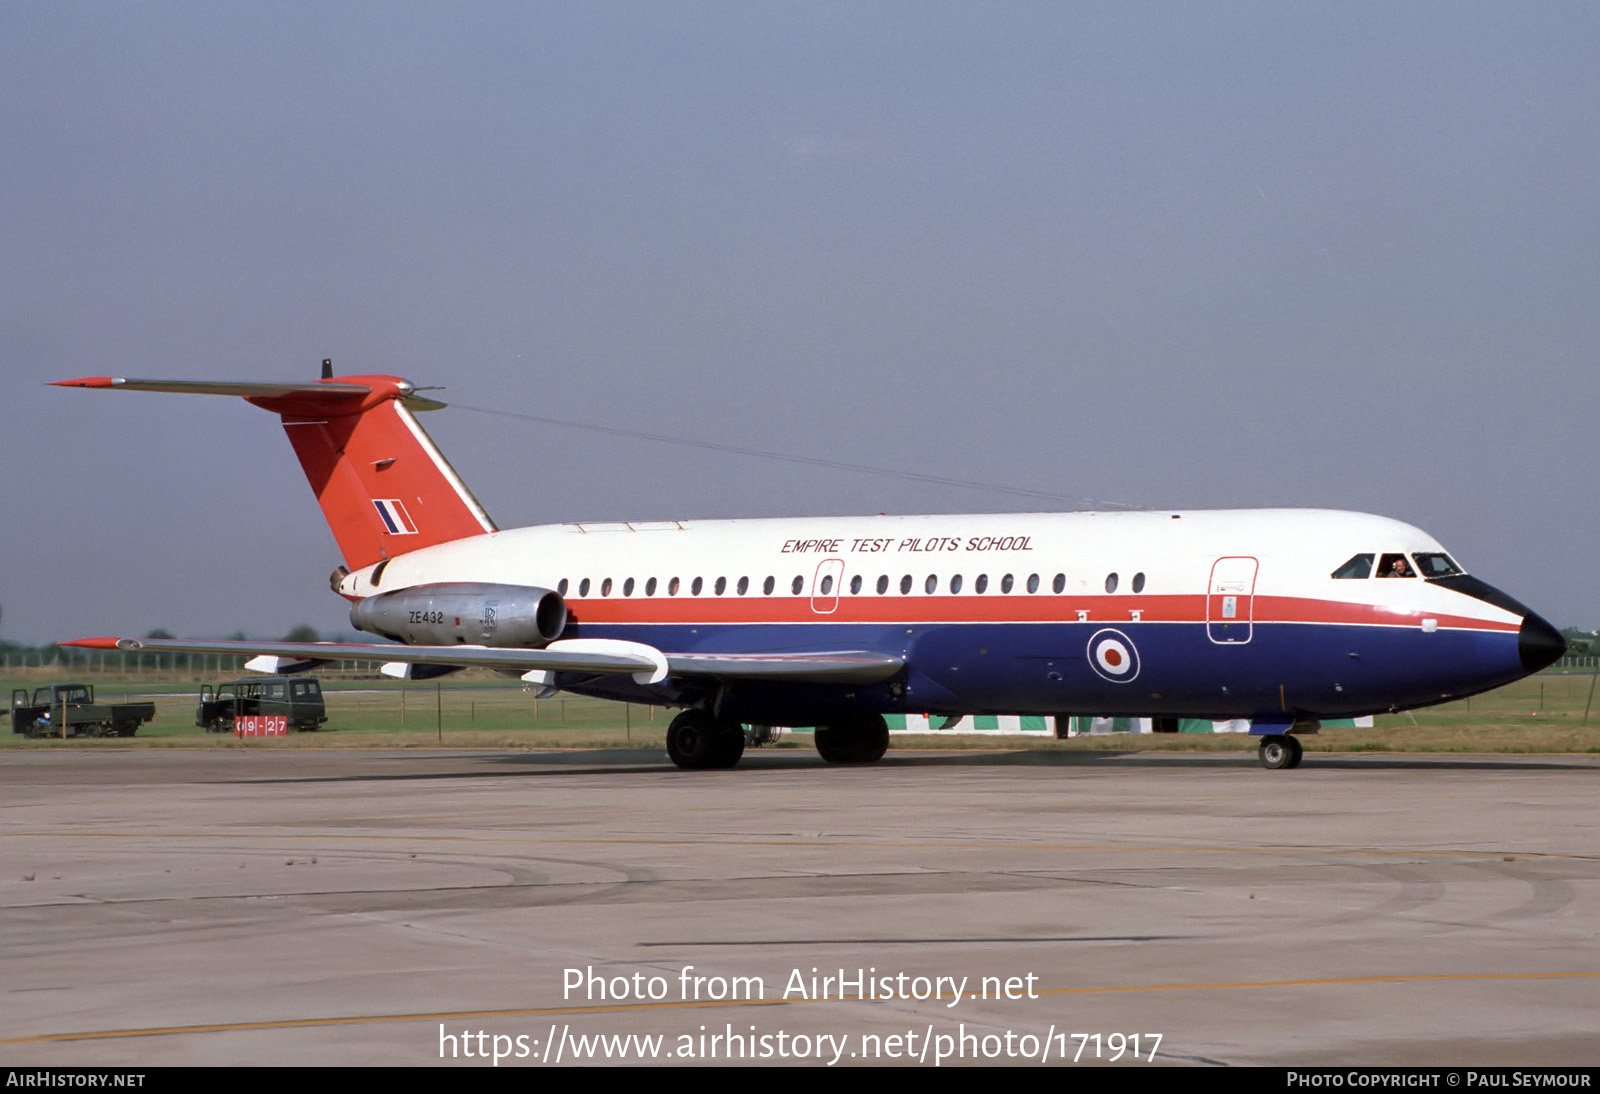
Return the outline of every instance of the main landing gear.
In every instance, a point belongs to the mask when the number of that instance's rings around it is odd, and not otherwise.
[[[715,719],[704,710],[688,709],[677,715],[667,729],[667,749],[670,759],[680,768],[691,770],[728,768],[737,764],[742,755],[745,739],[740,723]]]
[[[815,747],[824,760],[831,763],[872,763],[882,758],[888,748],[889,736],[886,722],[880,714],[867,714],[841,718],[825,726],[817,726],[814,732]]]
[[[1298,767],[1302,758],[1303,750],[1298,740],[1292,735],[1280,734],[1262,736],[1259,747],[1258,756],[1263,767],[1273,770],[1280,769],[1292,769]]]
[[[706,710],[688,709],[678,714],[669,725],[667,732],[667,751],[674,764],[686,770],[702,770],[728,768],[738,764],[746,743],[743,727],[739,723],[714,717]],[[877,762],[885,754],[889,741],[888,725],[880,714],[842,716],[826,725],[816,727],[814,737],[818,752],[826,762],[857,764]]]

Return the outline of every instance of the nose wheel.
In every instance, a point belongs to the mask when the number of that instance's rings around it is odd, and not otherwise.
[[[1258,757],[1262,766],[1270,770],[1295,768],[1301,763],[1303,748],[1293,735],[1265,735],[1261,740],[1258,751]]]

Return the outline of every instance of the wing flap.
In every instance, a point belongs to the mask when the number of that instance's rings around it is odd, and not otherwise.
[[[667,655],[668,666],[674,676],[709,676],[733,680],[783,680],[801,682],[873,683],[890,679],[904,667],[904,658],[897,655],[865,650],[838,650],[834,651],[792,651],[765,653],[684,653]]]

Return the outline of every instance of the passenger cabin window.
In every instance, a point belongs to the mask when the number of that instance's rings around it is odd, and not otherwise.
[[[680,586],[680,579],[676,576],[669,579],[667,591],[669,596],[677,596]]]
[[[635,586],[635,579],[631,577],[624,580],[623,589],[623,595],[626,597],[632,597]]]
[[[691,594],[697,596],[701,594],[703,587],[703,579],[698,576],[693,579],[691,586]]]
[[[738,581],[736,589],[738,595],[742,596],[746,595],[749,589],[749,578],[746,576],[741,576]]]
[[[911,591],[913,578],[908,574],[902,577],[899,588],[902,595],[908,595]]]
[[[981,574],[975,579],[974,586],[974,593],[981,595],[987,591],[988,581],[987,574]]]
[[[569,586],[568,579],[564,578],[558,583],[557,590],[558,594],[564,597],[567,593]]]
[[[887,575],[880,575],[876,584],[876,592],[880,595],[886,594],[889,586],[889,579]]]
[[[937,591],[938,583],[938,579],[936,575],[929,575],[926,579],[924,587],[927,594],[932,594]]]
[[[1007,574],[1002,577],[1000,585],[1002,593],[1009,594],[1012,590],[1014,582],[1013,575]]]
[[[657,587],[657,580],[654,576],[647,580],[645,587],[645,596],[652,597],[655,595]]]
[[[861,591],[863,583],[863,578],[859,575],[854,575],[851,580],[850,587],[850,591],[852,595],[858,595]]]
[[[579,587],[579,594],[580,598],[587,597],[589,593],[591,585],[591,580],[587,578],[581,580]]]
[[[1135,574],[1132,583],[1132,591],[1137,594],[1142,592],[1145,586],[1146,576],[1142,571]]]
[[[1057,573],[1054,578],[1052,584],[1052,589],[1054,593],[1058,595],[1064,592],[1066,579],[1064,574]]]
[[[1378,569],[1378,576],[1388,578],[1411,578],[1417,575],[1403,554],[1385,554],[1381,557]]]
[[[602,596],[609,596],[612,588],[612,579],[608,577],[602,581],[600,591]]]
[[[772,595],[775,589],[775,578],[769,574],[766,578],[763,584],[763,593],[766,595]]]
[[[831,595],[833,587],[833,575],[823,575],[820,587],[820,593],[824,596]]]
[[[949,590],[951,594],[959,594],[963,584],[963,579],[961,575],[957,574],[950,579],[949,586]]]
[[[1031,594],[1036,594],[1040,587],[1040,578],[1038,574],[1030,574],[1027,583],[1027,591]]]
[[[804,585],[803,576],[797,575],[793,580],[791,584],[792,594],[797,596],[801,594]]]
[[[725,577],[719,576],[714,583],[714,591],[716,596],[721,596],[725,593],[727,584]]]
[[[1413,557],[1423,578],[1436,578],[1458,575],[1464,572],[1444,553],[1414,553]]]
[[[1112,572],[1106,578],[1104,587],[1107,594],[1114,593],[1118,587],[1119,581],[1118,573]]]
[[[1331,578],[1336,579],[1365,579],[1370,577],[1374,559],[1374,555],[1369,553],[1355,555],[1332,573]]]

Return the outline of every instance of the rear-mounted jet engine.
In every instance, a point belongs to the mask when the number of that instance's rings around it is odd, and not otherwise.
[[[474,645],[502,647],[542,648],[559,637],[566,626],[567,610],[563,599],[556,591],[535,587],[485,583],[441,583],[420,585],[370,596],[354,605],[349,613],[353,627],[411,645]]]

